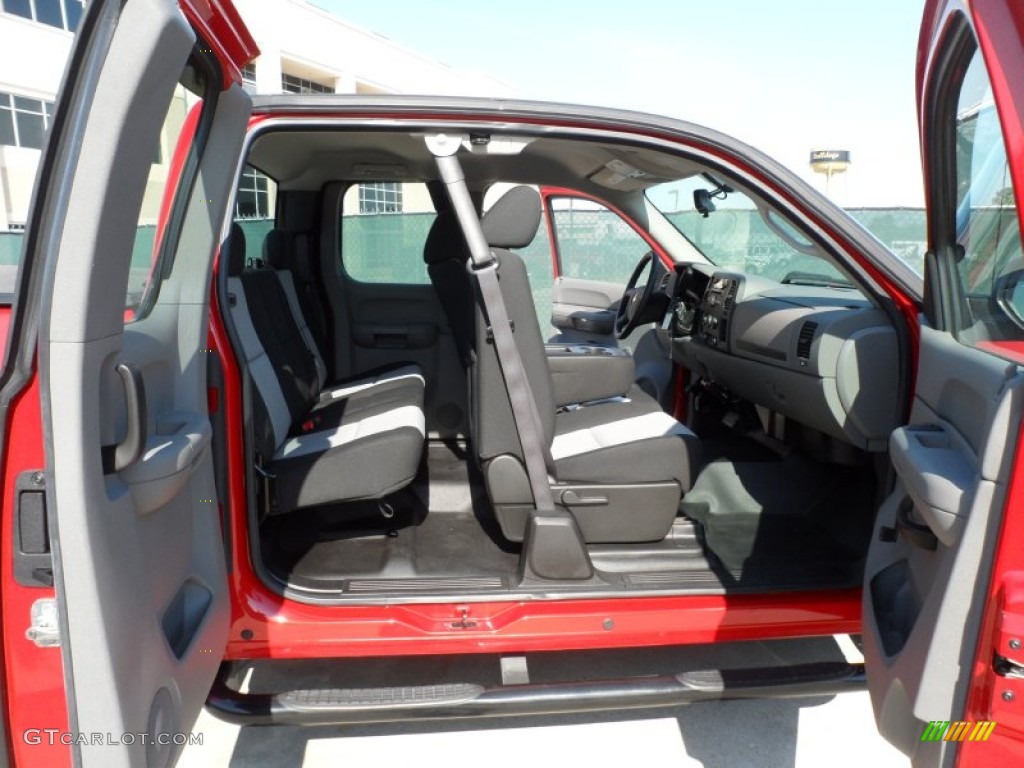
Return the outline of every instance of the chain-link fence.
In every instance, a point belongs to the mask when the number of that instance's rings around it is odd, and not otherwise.
[[[821,271],[821,262],[798,252],[774,231],[756,211],[720,209],[705,219],[695,212],[669,213],[669,218],[699,249],[735,269],[764,274],[779,279],[791,271]],[[434,213],[412,213],[400,215],[367,215],[346,217],[343,223],[344,264],[349,275],[361,281],[379,283],[430,284],[422,258],[423,246],[434,217]],[[636,232],[613,213],[607,211],[575,210],[554,212],[564,276],[624,283],[645,249]],[[921,272],[925,247],[925,210],[910,208],[854,208],[848,212],[910,266]],[[543,225],[531,245],[521,251],[529,272],[542,329],[548,330],[551,316],[552,260],[547,228]],[[153,228],[149,227],[137,237],[132,263],[132,283],[147,279],[152,256]],[[253,219],[239,222],[246,235],[248,258],[262,258],[263,241],[273,226],[273,220]],[[0,232],[0,265],[15,265],[19,262],[23,234]]]

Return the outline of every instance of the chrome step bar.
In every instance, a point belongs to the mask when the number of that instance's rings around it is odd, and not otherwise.
[[[709,700],[804,697],[864,690],[866,686],[863,663],[822,662],[773,667],[692,671],[673,675],[549,684],[508,685],[487,687],[468,683],[381,688],[306,689],[271,693],[242,693],[227,686],[231,665],[223,665],[207,701],[207,708],[219,718],[240,725],[290,724],[295,725],[338,725],[420,720],[538,715],[679,706]]]

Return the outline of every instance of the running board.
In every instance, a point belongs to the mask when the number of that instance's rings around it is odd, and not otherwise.
[[[693,671],[671,676],[551,684],[484,686],[466,683],[385,688],[291,690],[279,693],[243,694],[228,687],[225,682],[230,666],[224,664],[207,700],[207,708],[219,718],[240,725],[288,724],[293,725],[337,725],[454,718],[474,718],[535,715],[678,706],[708,700],[821,696],[866,689],[863,663],[823,662],[787,666],[746,669]]]

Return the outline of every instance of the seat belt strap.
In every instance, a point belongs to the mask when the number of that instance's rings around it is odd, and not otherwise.
[[[530,427],[531,436],[536,438],[535,449],[543,461],[546,487],[551,490],[546,476],[554,475],[554,463],[548,442],[544,437],[544,430],[532,391],[514,337],[514,328],[508,316],[498,277],[498,262],[491,253],[492,263],[478,270],[474,265],[466,265],[476,277],[492,332],[494,344],[515,419],[525,457],[530,450],[523,437],[520,421],[525,421]],[[517,409],[517,399],[521,403]]]
[[[481,225],[467,188],[460,164],[454,153],[436,157],[441,178],[445,183],[455,211],[467,239],[471,256],[467,268],[475,276],[491,329],[496,353],[509,398],[515,424],[522,448],[524,461],[535,505],[538,510],[550,512],[555,508],[550,486],[549,473],[553,465],[549,446],[544,436],[540,418],[513,333],[498,279],[498,262],[484,236]]]

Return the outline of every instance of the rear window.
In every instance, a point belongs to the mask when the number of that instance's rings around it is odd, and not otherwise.
[[[378,181],[357,183],[349,187],[343,198],[340,232],[340,262],[348,278],[366,283],[427,285],[430,281],[422,255],[427,235],[437,215],[425,184],[420,182]]]

